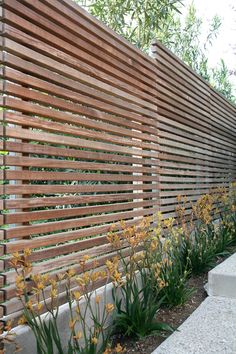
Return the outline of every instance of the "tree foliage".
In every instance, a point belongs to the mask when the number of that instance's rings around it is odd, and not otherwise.
[[[125,38],[142,50],[147,51],[149,50],[151,40],[157,37],[158,32],[162,29],[163,25],[172,13],[180,12],[181,0],[74,0],[80,5],[86,8],[89,12],[111,28],[117,33]]]
[[[208,52],[219,32],[221,25],[221,21],[218,16],[214,16],[211,21],[207,30],[204,27],[203,20],[198,16],[194,4],[190,5],[185,16],[182,15],[183,5],[181,0],[73,0],[84,7],[92,14],[119,34],[144,51],[149,52],[152,39],[158,39],[196,72],[200,75],[227,98],[233,102],[236,101],[233,85],[230,80],[231,73],[222,58],[216,68],[211,68],[208,57]]]
[[[180,16],[176,16],[172,15],[168,17],[168,21],[164,25],[161,31],[160,30],[158,39],[167,47],[179,57],[197,73],[210,83],[214,88],[220,92],[227,98],[234,102],[235,101],[233,85],[230,80],[230,72],[222,58],[216,67],[212,68],[209,63],[208,55],[210,47],[214,44],[214,40],[217,38],[221,25],[221,20],[218,16],[214,16],[209,24],[208,28],[204,27],[203,20],[197,16],[197,12],[195,6],[191,4],[184,19]]]

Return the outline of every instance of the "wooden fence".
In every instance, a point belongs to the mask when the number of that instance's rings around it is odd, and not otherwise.
[[[1,132],[1,193],[1,236],[0,315],[3,319],[16,318],[21,306],[15,295],[15,274],[10,265],[11,253],[32,247],[33,272],[50,272],[55,275],[71,266],[77,266],[80,255],[87,254],[96,258],[101,266],[110,255],[111,249],[107,243],[106,235],[112,224],[124,219],[131,225],[144,216],[153,214],[160,210],[166,217],[175,216],[176,196],[180,194],[187,196],[188,202],[194,201],[202,194],[217,186],[227,186],[236,178],[236,108],[214,90],[210,86],[159,43],[153,43],[153,58],[144,54],[87,13],[70,0],[2,0],[1,11],[2,24],[1,47]]]

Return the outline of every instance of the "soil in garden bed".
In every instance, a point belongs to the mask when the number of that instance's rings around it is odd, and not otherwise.
[[[207,272],[199,276],[193,276],[189,279],[187,287],[196,289],[195,291],[189,300],[183,305],[178,307],[170,308],[163,308],[158,312],[157,317],[157,321],[166,323],[170,325],[176,329],[197,309],[207,296],[204,287],[207,282],[208,278],[208,272]],[[119,342],[122,346],[126,348],[125,353],[128,354],[150,354],[172,333],[169,333],[162,337],[160,336],[149,336],[143,339],[136,340],[119,337],[116,337],[115,342]],[[222,262],[226,259],[231,255],[236,252],[236,247],[232,247],[232,249],[228,253],[217,258],[215,266]]]
[[[167,323],[175,328],[178,328],[192,313],[202,302],[206,297],[207,295],[204,289],[204,285],[206,284],[207,280],[207,273],[197,277],[193,277],[189,280],[188,285],[191,289],[192,286],[195,290],[195,291],[191,298],[182,306],[169,309],[170,308],[163,308],[158,312],[157,317],[158,321]],[[168,335],[164,337],[156,336],[150,336],[145,338],[141,340],[136,341],[129,339],[122,340],[122,338],[116,338],[117,342],[120,342],[123,347],[124,345],[126,349],[125,353],[130,354],[130,353],[135,354],[149,354],[153,351],[166,339]]]

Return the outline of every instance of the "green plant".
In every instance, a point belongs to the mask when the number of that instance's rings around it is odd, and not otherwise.
[[[216,255],[215,242],[213,235],[213,230],[212,225],[208,225],[207,228],[199,227],[194,230],[190,237],[185,239],[183,243],[183,248],[186,261],[186,264],[189,264],[190,271],[195,275],[199,275],[207,271],[209,268],[214,267]]]
[[[114,309],[114,305],[101,300],[101,296],[97,295],[95,289],[97,281],[107,282],[109,276],[106,270],[96,270],[97,264],[93,264],[92,271],[86,271],[88,264],[89,257],[85,255],[80,259],[80,266],[83,272],[79,277],[75,270],[71,268],[66,272],[59,275],[55,278],[47,274],[41,275],[42,274],[31,275],[31,263],[27,260],[30,255],[30,250],[25,250],[23,256],[16,252],[12,260],[12,265],[15,269],[17,273],[16,284],[18,295],[23,307],[23,317],[19,320],[19,324],[27,324],[32,330],[36,339],[38,354],[51,354],[55,353],[64,354],[93,354],[112,353],[108,343],[111,330],[111,326],[107,321]],[[70,336],[67,343],[63,343],[58,326],[58,322],[60,299],[59,288],[61,292],[64,289],[70,312],[70,320],[68,326],[70,332]],[[34,285],[29,289],[27,280],[29,276]],[[43,310],[48,312],[44,317],[41,316]]]
[[[180,258],[174,260],[174,263],[166,263],[165,267],[162,269],[161,276],[166,285],[163,289],[161,295],[164,296],[165,301],[165,305],[169,307],[178,306],[182,305],[190,299],[193,294],[195,290],[194,288],[188,286],[188,280],[191,274],[190,270],[185,269],[180,259]]]
[[[214,16],[209,24],[208,30],[206,31],[202,18],[197,15],[196,8],[192,2],[188,8],[185,17],[181,14],[183,3],[181,0],[151,0],[147,1],[139,0],[119,0],[115,1],[109,0],[73,0],[87,9],[91,14],[95,16],[119,34],[144,51],[149,53],[152,39],[157,39],[173,52],[197,73],[210,83],[214,88],[220,92],[227,98],[235,103],[235,88],[231,81],[231,73],[222,58],[216,67],[211,68],[208,57],[208,51],[217,37],[221,26],[221,20],[218,16]]]
[[[231,83],[230,78],[231,74],[229,69],[223,59],[221,59],[219,63],[216,67],[212,69],[211,82],[212,86],[215,88],[231,101],[231,102],[236,103],[236,97],[235,97],[233,84]]]
[[[190,274],[188,267],[183,260],[183,253],[182,244],[183,230],[175,225],[175,221],[172,217],[163,221],[160,213],[158,216],[158,226],[153,229],[153,241],[148,247],[149,251],[147,253],[154,279],[158,276],[159,281],[158,286],[163,285],[159,294],[164,300],[163,303],[169,307],[182,305],[190,298],[194,290],[193,288],[189,288],[187,284]],[[155,282],[153,282],[153,283],[155,287]],[[161,262],[160,259],[160,254],[161,256]]]
[[[225,250],[230,251],[232,246],[233,248],[236,244],[236,185],[234,182],[230,187],[228,192],[224,189],[218,190],[217,200],[217,204],[219,212],[219,218],[218,229],[221,236],[221,242],[218,246],[220,250],[224,251]]]
[[[230,247],[235,244],[235,192],[233,184],[229,191],[220,188],[200,197],[192,207],[190,220],[186,223],[185,214],[185,206],[180,206],[176,209],[179,216],[179,222],[184,232],[182,239],[183,258],[185,264],[189,264],[192,274],[199,275],[215,265],[217,257],[229,254]],[[181,201],[181,197],[179,197],[179,201]]]
[[[203,35],[203,20],[197,16],[197,10],[193,3],[188,8],[184,19],[179,16],[173,16],[169,17],[161,33],[159,33],[159,40],[170,49],[188,65],[196,72],[209,81],[210,77],[207,53],[208,48],[212,45],[213,41],[217,36],[221,23],[219,16],[214,16],[210,22],[208,30]]]
[[[169,307],[182,305],[189,300],[194,292],[194,288],[188,287],[188,280],[190,276],[191,272],[188,266],[188,262],[186,265],[183,261],[182,252],[182,248],[179,244],[177,245],[172,245],[166,253],[166,258],[164,258],[160,276],[163,281],[167,285],[162,289],[161,296],[164,296],[165,304]]]
[[[223,59],[220,60],[217,66],[211,67],[208,57],[209,48],[212,46],[219,33],[221,25],[221,20],[219,16],[214,16],[209,23],[208,29],[206,30],[202,18],[198,16],[196,8],[193,3],[188,7],[186,16],[183,19],[183,16],[174,14],[170,14],[161,31],[159,31],[157,38],[197,73],[210,83],[213,87],[221,93],[227,98],[233,102],[235,102],[235,88],[231,80],[231,74]]]
[[[214,204],[215,200],[213,194],[207,194],[200,197],[191,207],[190,220],[186,221],[185,210],[185,201],[182,207],[177,206],[178,220],[179,224],[181,225],[184,232],[182,239],[183,259],[185,264],[188,265],[191,271],[194,275],[198,275],[206,271],[215,264],[216,252],[216,248],[215,243],[219,233],[217,232],[213,222]],[[177,199],[181,202],[181,196]]]
[[[79,4],[86,8],[90,13],[98,18],[112,29],[138,47],[143,49],[145,51],[149,51],[151,40],[157,37],[158,31],[162,28],[163,24],[167,19],[170,13],[174,13],[179,12],[182,4],[182,0],[151,0],[147,1],[139,0],[118,0],[114,1],[108,0],[74,0]]]
[[[114,290],[114,296],[116,307],[116,331],[127,337],[144,337],[151,334],[160,334],[161,331],[172,331],[172,329],[169,325],[156,321],[155,317],[163,300],[162,298],[158,302],[156,296],[148,284],[149,280],[144,269],[140,272],[131,276],[131,279],[127,279],[125,283],[120,287],[121,299],[117,297]]]
[[[157,321],[156,316],[163,300],[159,295],[160,287],[153,287],[153,280],[157,285],[159,278],[153,277],[150,266],[147,262],[147,249],[143,248],[144,244],[150,240],[150,221],[144,218],[143,222],[137,225],[126,227],[125,223],[121,223],[122,227],[122,231],[121,236],[114,230],[109,234],[108,240],[117,248],[120,259],[120,265],[125,275],[125,280],[121,280],[121,275],[118,271],[118,259],[107,264],[111,274],[111,278],[113,279],[114,287],[113,295],[116,307],[115,322],[115,331],[121,333],[125,336],[132,337],[144,337],[151,334],[174,330],[167,324],[161,323]],[[122,251],[120,241],[120,237],[125,241],[126,249]],[[143,252],[137,252],[142,248]],[[117,274],[120,274],[119,278],[117,280]]]
[[[110,334],[118,332],[130,337],[144,337],[150,334],[173,330],[168,324],[160,323],[157,319],[158,312],[162,304],[169,306],[182,305],[192,294],[194,290],[186,286],[191,273],[198,275],[207,270],[214,265],[216,257],[223,254],[236,244],[236,183],[228,191],[223,188],[202,196],[193,204],[190,219],[186,221],[186,210],[184,205],[177,208],[178,219],[169,218],[163,221],[161,213],[155,219],[144,218],[141,223],[129,226],[122,222],[119,227],[114,225],[107,238],[117,252],[116,256],[106,262],[106,269],[97,270],[98,264],[89,260],[89,256],[82,256],[79,262],[82,273],[78,276],[75,270],[71,269],[57,276],[45,274],[32,275],[32,266],[30,262],[31,251],[26,248],[22,254],[15,252],[10,263],[17,273],[16,282],[16,289],[24,311],[24,316],[20,319],[19,324],[27,323],[31,328],[36,338],[38,354],[53,354],[54,350],[61,354],[102,354],[114,353],[109,344]],[[66,295],[70,312],[70,320],[68,324],[71,334],[67,344],[62,343],[58,327],[58,320],[60,297]],[[96,293],[97,282],[106,283],[111,280],[114,286],[113,291],[114,304],[101,301],[101,297]],[[122,347],[118,344],[114,350],[117,354],[123,352]],[[112,313],[114,317],[114,327],[107,322]],[[8,335],[3,340],[12,342],[12,337]],[[44,318],[40,316],[45,309],[48,313]],[[12,324],[8,323],[5,329],[9,332]],[[219,222],[214,222],[217,217]],[[81,301],[83,297],[83,306]]]
[[[225,220],[221,220],[215,224],[214,225],[214,226],[216,230],[215,232],[216,236],[214,240],[215,242],[215,252],[217,256],[222,256],[226,255],[230,253],[229,251],[234,242],[233,240],[233,236],[232,231],[230,227],[230,224],[224,219]]]

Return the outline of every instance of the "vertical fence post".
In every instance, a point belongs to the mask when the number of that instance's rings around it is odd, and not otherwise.
[[[158,140],[158,144],[157,142],[158,148],[158,157],[157,161],[158,163],[156,168],[157,172],[155,175],[156,175],[156,181],[151,183],[155,184],[154,183],[156,182],[157,187],[151,191],[156,194],[156,199],[155,197],[157,207],[157,211],[160,212],[161,210],[161,202],[162,204],[161,197],[161,190],[160,177],[161,173],[160,154],[161,152],[159,140],[159,120],[157,117],[157,127],[156,132]],[[151,54],[154,59],[156,58],[157,53],[155,43],[156,45],[156,40],[153,40],[151,44],[151,46],[150,50]],[[156,96],[158,96],[158,86],[156,81]],[[156,104],[157,116],[158,118],[158,107]]]
[[[0,193],[1,195],[1,217],[0,215],[1,221],[0,239],[2,242],[5,238],[5,227],[4,229],[5,221],[5,216],[4,212],[6,209],[6,202],[5,204],[6,193],[5,186],[6,180],[6,127],[4,106],[5,104],[4,94],[5,90],[5,74],[4,65],[2,65],[1,70],[1,100],[0,104],[1,108],[0,114],[1,113],[0,117],[1,131],[0,135],[1,139],[0,146],[1,155],[0,153],[1,161],[1,171],[0,169],[1,177],[0,187],[1,191]],[[5,299],[4,292],[3,288],[5,284],[5,278],[3,273],[5,266],[4,259],[0,259],[0,302],[3,302]],[[2,43],[1,44],[1,64],[4,60],[4,55],[5,39],[3,36],[1,39]],[[0,257],[4,256],[5,252],[4,244],[0,244]],[[4,315],[4,307],[0,306],[0,320]],[[1,32],[4,33],[4,23],[1,23]],[[2,18],[4,17],[4,11],[0,6]]]
[[[134,165],[133,163],[133,167],[142,167],[142,156],[134,155],[133,156],[134,158],[139,159],[140,159],[140,164],[135,163]],[[133,191],[134,194],[138,194],[143,192],[143,190],[136,188],[138,189]],[[135,185],[139,185],[143,183],[143,181],[134,181],[133,184]],[[139,172],[134,172],[133,175],[136,176],[142,176],[143,174]],[[142,199],[136,198],[132,201],[137,202],[141,202],[144,200]],[[132,138],[132,140],[137,141],[141,141],[140,139]],[[134,210],[142,209],[144,207],[140,207],[138,208],[134,208]],[[139,132],[141,132],[142,131],[132,129],[132,131]],[[134,217],[134,221],[136,219],[138,219],[138,217]],[[136,148],[139,149],[141,150],[141,148]]]

